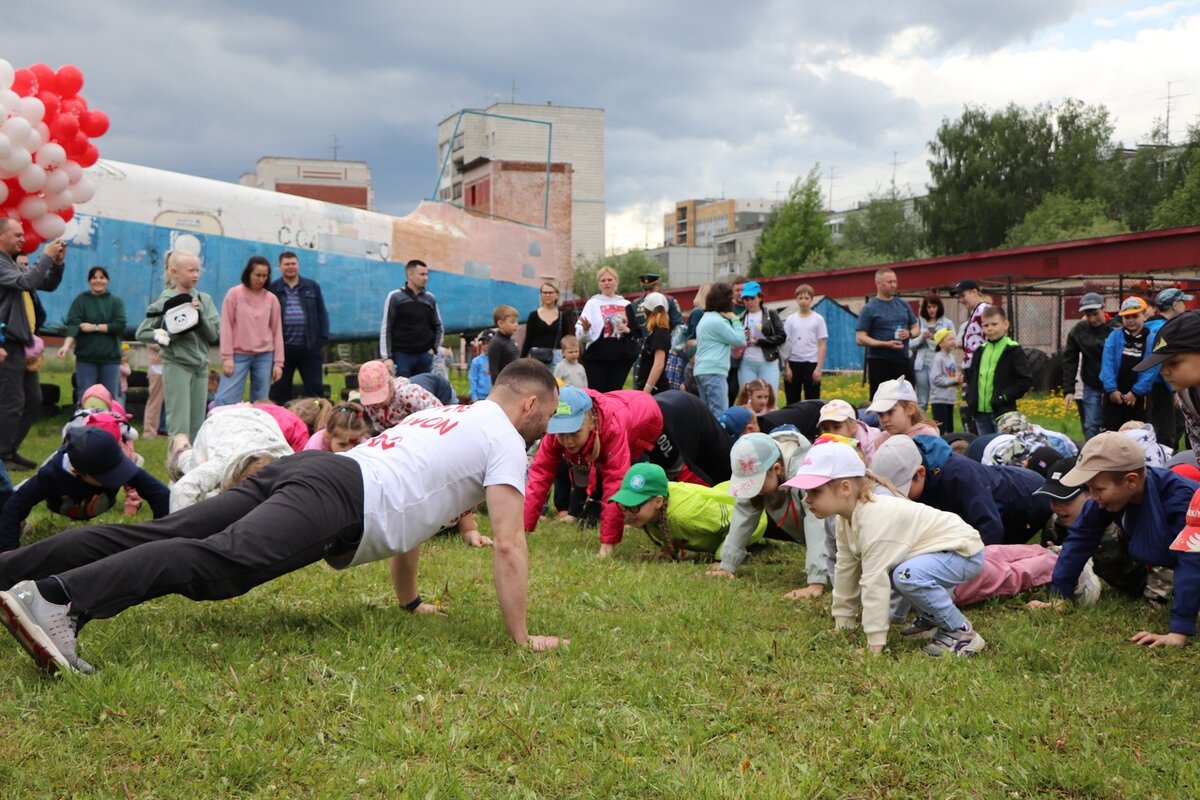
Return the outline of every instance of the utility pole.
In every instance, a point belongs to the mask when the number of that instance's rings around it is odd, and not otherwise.
[[[894,193],[896,182],[896,178],[898,162],[898,151],[893,150],[893,169],[891,182],[892,188]]]
[[[1182,83],[1177,80],[1175,81],[1168,81],[1167,86],[1167,93],[1165,98],[1158,99],[1165,99],[1166,103],[1165,125],[1166,131],[1166,144],[1170,146],[1170,120],[1173,100],[1177,100],[1178,98],[1190,96],[1190,94],[1180,94],[1172,95],[1172,86],[1176,83]]]
[[[831,165],[829,172],[829,190],[828,209],[831,213],[833,210],[833,189],[835,177],[835,168]]]
[[[338,154],[339,148],[338,137],[336,133],[333,138],[332,157],[334,161],[338,160]]]
[[[511,82],[511,87],[510,102],[515,105],[516,101],[517,84],[514,77]]]

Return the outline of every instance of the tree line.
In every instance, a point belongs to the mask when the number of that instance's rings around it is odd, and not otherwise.
[[[825,221],[818,166],[793,184],[786,201],[769,218],[752,266],[752,275],[769,276],[1030,245],[1161,228],[1200,225],[1200,125],[1192,125],[1183,144],[1169,144],[1164,126],[1158,121],[1142,145],[1129,150],[1113,139],[1114,126],[1108,109],[1069,98],[1058,105],[1044,104],[1029,108],[1011,104],[997,111],[969,104],[956,120],[945,119],[928,145],[930,180],[924,197],[906,198],[893,186],[873,194],[860,210],[846,215],[838,245]]]

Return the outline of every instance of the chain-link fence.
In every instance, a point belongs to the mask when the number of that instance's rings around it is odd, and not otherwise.
[[[1200,277],[1173,275],[1137,275],[1078,276],[1069,279],[1021,282],[1012,279],[979,281],[982,293],[1004,308],[1011,320],[1010,336],[1026,348],[1039,351],[1047,357],[1038,364],[1031,364],[1037,377],[1037,389],[1048,390],[1057,387],[1061,381],[1060,355],[1070,329],[1082,318],[1079,307],[1082,295],[1089,292],[1099,293],[1105,300],[1105,311],[1115,316],[1123,299],[1129,296],[1142,297],[1153,310],[1156,295],[1164,289],[1177,288],[1198,299],[1188,303],[1189,308],[1200,307]],[[927,294],[934,294],[941,298],[947,315],[960,330],[969,312],[944,286],[927,291],[915,291],[909,286],[900,295],[917,307]]]

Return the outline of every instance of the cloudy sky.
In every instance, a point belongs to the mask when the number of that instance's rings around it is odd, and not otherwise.
[[[1117,137],[1129,145],[1140,139],[1167,107],[1168,82],[1173,82],[1172,136],[1179,138],[1200,113],[1200,0],[1142,3],[1107,0],[920,0],[681,2],[510,0],[504,3],[347,0],[310,11],[307,3],[211,0],[201,3],[63,0],[44,10],[8,18],[0,38],[0,56],[16,65],[74,63],[84,71],[86,99],[111,115],[113,128],[98,144],[104,157],[234,181],[263,155],[329,157],[336,135],[340,157],[370,162],[379,210],[404,215],[431,192],[437,174],[435,125],[450,113],[514,97],[519,101],[605,108],[608,245],[619,250],[661,242],[661,213],[684,197],[775,197],[819,161],[835,209],[848,207],[895,180],[900,187],[919,194],[927,178],[925,146],[943,117],[958,115],[964,103],[1028,105],[1071,97],[1107,106],[1116,118]]]

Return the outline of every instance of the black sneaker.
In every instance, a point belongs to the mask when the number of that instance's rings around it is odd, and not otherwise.
[[[22,464],[12,459],[12,457],[3,457],[3,463],[7,472],[20,472],[29,471],[33,468],[26,467]]]

